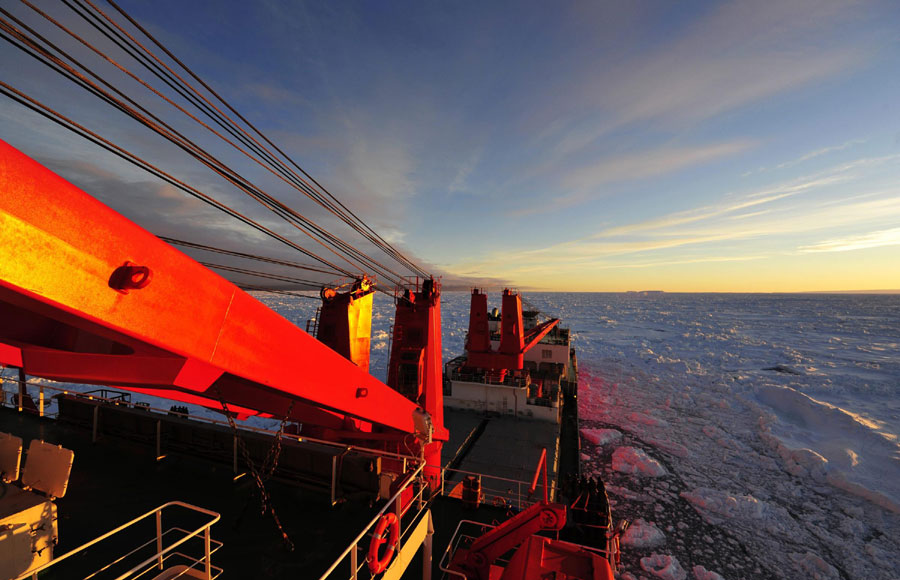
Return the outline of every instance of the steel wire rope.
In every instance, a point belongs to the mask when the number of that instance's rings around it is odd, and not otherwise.
[[[32,39],[27,37],[20,31],[5,22],[4,28],[21,42],[27,45],[31,50],[25,48],[6,37],[6,39],[47,66],[78,84],[90,92],[151,128],[194,156],[208,167],[230,181],[240,189],[278,214],[280,208],[268,206],[264,200],[260,200],[254,196],[255,191],[248,191],[253,185],[240,182],[241,177],[216,164],[217,160],[213,159],[204,151],[172,129],[179,139],[158,126],[150,122],[135,111],[98,87],[76,70],[62,61]],[[0,9],[5,14],[21,25],[39,39],[86,71],[90,75],[159,122],[164,127],[171,128],[117,89],[42,36],[4,10]],[[303,249],[304,253],[342,271],[345,275],[353,277],[354,275]],[[365,260],[365,256],[358,256],[360,260]],[[398,285],[403,285],[395,280],[391,280]],[[43,59],[34,53],[39,52]]]
[[[283,295],[293,296],[294,297],[313,300],[321,304],[321,299],[318,293],[314,296],[302,294],[298,292],[287,290],[267,288],[267,287],[254,285],[245,283],[238,283],[237,286],[241,289],[247,291],[259,291]]]
[[[146,125],[154,129],[158,133],[193,155],[188,149],[193,145],[189,141],[179,142],[164,131],[141,118],[138,114],[92,83],[82,75],[27,37],[4,20],[0,19],[0,29],[12,34],[21,43],[26,44],[27,48],[4,35],[4,39],[63,76],[71,80],[83,88]],[[338,267],[327,260],[301,247],[292,245],[303,253],[337,270],[350,277],[356,277],[356,274]],[[236,182],[214,165],[202,158],[194,156],[202,163],[231,182],[237,187],[252,197],[252,193],[246,191],[242,184]],[[68,57],[75,63],[97,79],[137,107],[146,112],[141,106],[100,78],[76,60]],[[63,52],[51,42],[35,32],[0,7],[0,12],[9,16],[15,21],[59,52]],[[32,51],[38,51],[44,58],[37,55]],[[350,266],[355,266],[349,261]],[[147,114],[157,118],[148,112]]]
[[[171,185],[252,227],[257,230],[314,259],[319,259],[316,255],[301,246],[247,217],[233,209],[172,176],[130,152],[103,138],[75,122],[0,80],[0,92],[46,118],[90,141],[134,165],[162,179]],[[349,277],[353,277],[353,273],[337,270]]]
[[[431,277],[428,272],[419,267],[397,250],[348,208],[277,146],[264,134],[245,118],[151,34],[112,0],[106,1],[150,40],[234,114],[291,164],[318,187],[325,194],[382,243],[377,246],[405,265],[412,271],[426,278]],[[84,0],[111,22],[113,21],[88,0]],[[165,66],[159,59],[154,56],[152,57]],[[140,46],[140,42],[134,41]],[[199,95],[199,91],[194,91]]]
[[[116,93],[155,120],[158,124],[152,123],[129,107],[107,94],[105,99],[124,112],[177,145],[229,181],[259,203],[301,231],[352,266],[356,266],[333,248],[327,247],[323,241],[328,240],[335,247],[344,246],[343,251],[363,262],[370,261],[365,254],[352,247],[261,190],[187,138],[120,91],[108,83],[55,45],[1,8],[2,12],[14,20]],[[86,41],[66,28],[53,18],[26,0],[19,0],[24,4],[127,75],[176,108],[233,146],[233,144],[165,96]],[[103,92],[80,74],[51,55],[44,49],[29,41],[30,45],[100,91]],[[160,126],[167,128],[171,133],[161,130]],[[21,38],[25,37],[18,31],[14,31]],[[175,139],[173,134],[180,138]],[[394,273],[399,278],[403,277]]]
[[[259,261],[272,264],[306,270],[320,273],[340,276],[342,273],[323,269],[313,266],[280,259],[219,248],[198,243],[182,240],[160,235],[157,235],[158,238],[170,244],[188,248],[212,252],[230,256]]]
[[[88,12],[81,4],[81,9],[72,6],[68,0],[62,0],[65,4],[126,53],[137,61],[227,132],[256,153],[285,176],[293,181],[294,174],[275,157],[242,128],[224,115],[201,94],[188,84],[179,76],[105,14],[88,1],[88,4],[114,25],[116,29],[121,30],[121,34],[93,14],[81,12]],[[163,66],[165,70],[133,49],[123,45],[128,44],[129,39]],[[308,184],[301,181],[288,184],[294,187],[309,188]],[[186,91],[184,87],[198,95],[201,100]],[[101,29],[97,22],[106,29]],[[126,34],[127,39],[121,35]],[[179,86],[179,82],[184,86]]]
[[[228,169],[207,153],[173,129],[173,133],[182,139],[176,139],[159,127],[151,123],[124,104],[99,88],[71,67],[63,62],[7,23],[0,21],[0,27],[11,33],[22,42],[27,44],[32,50],[26,49],[7,38],[13,44],[41,62],[137,120],[171,141],[192,155],[205,165],[268,208],[290,222],[291,218],[282,214],[279,207],[271,207],[263,200],[258,199],[255,194],[259,193],[252,184],[243,183],[241,177],[233,172],[227,173]],[[45,38],[1,8],[0,12],[4,13],[52,48],[64,55],[100,82],[155,119],[164,127],[170,128],[166,123],[160,120],[145,109]],[[338,270],[349,278],[359,276],[342,269],[314,254],[304,250],[304,253]],[[49,59],[53,64],[37,56],[31,51],[38,51],[45,59]],[[311,226],[321,231],[318,225],[310,222]],[[395,280],[391,280],[396,284],[401,285]]]
[[[387,267],[358,249],[325,230],[262,190],[253,186],[257,194],[265,199],[265,203],[255,196],[250,196],[287,221],[294,222],[299,219],[301,227],[313,230],[317,236],[340,248],[360,262],[385,273],[389,273],[396,277],[395,283],[401,285],[403,276]],[[297,187],[284,177],[212,128],[120,64],[111,57],[61,24],[51,16],[34,5],[28,0],[19,0],[24,4],[128,76],[152,92],[172,106],[289,185]],[[213,160],[218,161],[199,147],[197,149]],[[278,206],[278,211],[271,206]],[[162,123],[157,117],[158,122]],[[172,128],[163,123],[167,127]]]
[[[281,237],[225,205],[167,174],[153,165],[93,133],[87,129],[5,83],[0,80],[0,92],[47,118],[91,141],[123,159],[166,181],[172,185],[266,234],[302,252],[306,250]],[[305,265],[219,249],[169,238],[173,242],[180,242],[186,245],[201,247],[208,250],[243,257],[253,258],[272,263],[316,271],[321,273],[334,274],[339,273],[312,268]],[[315,287],[322,285],[320,281],[313,281],[275,275],[271,274],[201,262],[205,267],[224,269],[230,269],[236,273],[255,275],[288,282],[309,284]],[[318,298],[290,292],[245,284],[237,284],[241,287],[273,292],[318,300]],[[343,274],[352,277],[349,273]]]
[[[200,264],[208,268],[216,269],[231,272],[286,282],[309,285],[312,288],[317,288],[321,286],[321,282],[286,276],[247,269],[239,267],[200,261]]]

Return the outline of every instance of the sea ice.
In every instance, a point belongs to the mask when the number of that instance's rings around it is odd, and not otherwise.
[[[722,576],[715,572],[707,570],[704,566],[700,565],[692,567],[692,572],[694,576],[695,580],[725,580]]]
[[[681,496],[692,504],[711,521],[715,522],[722,518],[736,518],[756,520],[765,518],[769,510],[767,504],[750,495],[741,495],[731,494],[723,491],[705,488],[698,488],[691,492],[681,492]]]
[[[681,566],[676,557],[654,553],[648,557],[641,558],[640,563],[642,569],[647,572],[655,576],[664,580],[685,580],[687,576],[686,572]]]
[[[581,429],[581,433],[584,438],[595,445],[599,445],[601,446],[621,439],[622,435],[620,431],[613,429],[601,429]]]
[[[837,569],[826,562],[819,556],[811,552],[804,553],[791,553],[789,556],[795,565],[796,569],[806,578],[813,580],[839,580],[841,576]]]
[[[665,534],[658,528],[654,525],[640,518],[632,522],[622,537],[622,543],[626,546],[638,548],[650,548],[662,545],[665,541]]]
[[[642,449],[631,447],[619,447],[613,452],[612,459],[612,468],[616,471],[623,473],[635,474],[650,477],[660,477],[668,474],[665,467],[656,460],[647,455]]]
[[[761,438],[776,450],[785,462],[787,470],[795,475],[809,476],[818,481],[824,481],[865,498],[900,514],[900,460],[900,445],[895,434],[886,432],[879,423],[864,418],[834,405],[818,400],[787,386],[763,384],[756,389],[755,398],[773,411],[774,417],[761,424]]]

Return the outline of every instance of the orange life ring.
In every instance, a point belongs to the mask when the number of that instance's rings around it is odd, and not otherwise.
[[[400,528],[398,519],[395,513],[389,512],[383,514],[376,527],[370,545],[367,557],[367,563],[372,574],[378,574],[386,570],[393,556],[399,541]],[[387,549],[379,559],[378,553],[382,544],[388,543]],[[390,530],[389,538],[385,538],[384,534],[389,526]]]

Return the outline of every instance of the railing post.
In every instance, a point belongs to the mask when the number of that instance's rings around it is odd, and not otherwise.
[[[428,519],[428,524],[427,533],[424,541],[423,564],[423,580],[431,580],[433,563],[433,542],[434,528],[432,516],[429,510],[425,515]]]
[[[99,410],[99,404],[96,404],[93,409],[92,439],[92,443],[96,443],[98,438],[98,432]]]
[[[238,438],[236,433],[233,437],[233,471],[236,476],[238,473]]]
[[[420,511],[424,508],[425,504],[425,495],[428,485],[424,478],[420,478],[419,481],[418,499],[417,502],[418,510]]]
[[[211,562],[211,529],[209,525],[205,528],[204,535],[204,547],[205,569],[205,574],[206,580],[211,580],[212,576],[211,575],[212,571]]]
[[[23,401],[26,394],[26,376],[24,371],[21,367],[18,370],[18,403],[17,407],[19,413],[23,411]]]
[[[163,568],[163,557],[162,553],[163,549],[162,542],[162,534],[161,511],[162,510],[158,509],[155,514],[156,524],[156,531],[157,535],[156,539],[157,551],[157,565],[160,570],[164,569]]]
[[[161,457],[161,421],[157,419],[156,426],[156,456],[158,462]]]
[[[353,544],[350,554],[351,576],[351,580],[358,580],[358,544]]]
[[[43,385],[39,385],[39,416],[44,418],[44,389]]]
[[[332,459],[331,487],[331,505],[334,506],[336,502],[336,489],[337,467],[337,456],[333,454]]]

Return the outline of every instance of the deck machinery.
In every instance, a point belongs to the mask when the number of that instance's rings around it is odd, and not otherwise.
[[[393,482],[417,472],[426,499],[441,491],[440,451],[449,434],[443,423],[440,298],[440,283],[428,279],[397,296],[387,385],[367,373],[374,283],[364,276],[344,288],[324,289],[314,338],[238,288],[0,140],[0,339],[0,363],[31,375],[64,382],[106,385],[215,409],[237,420],[256,414],[301,423],[305,433],[323,440],[352,443],[385,452],[378,469]],[[486,334],[486,303],[475,293],[468,351],[472,363],[502,372],[522,368],[521,353],[553,325],[523,335],[519,297],[506,292],[503,313],[519,311],[518,317],[504,316],[500,352],[492,352]],[[522,543],[529,555],[516,558],[516,578],[541,577],[549,568],[563,574],[565,560],[533,561],[550,540],[529,540],[537,530],[562,525],[566,508],[542,502],[490,533],[491,544],[508,550]],[[384,537],[377,533],[373,573],[384,572],[397,545],[389,545],[388,558],[377,557]],[[486,579],[490,562],[480,562],[458,573]],[[404,451],[422,460],[417,464],[396,459]],[[411,495],[398,497],[398,503],[412,502]],[[386,522],[381,531],[393,531],[392,522]]]

